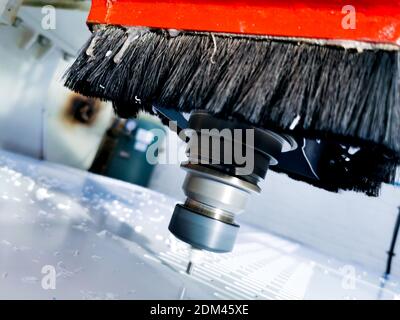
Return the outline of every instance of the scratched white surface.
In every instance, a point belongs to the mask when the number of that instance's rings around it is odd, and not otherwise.
[[[240,299],[398,299],[400,295],[399,279],[392,279],[380,289],[380,275],[371,273],[360,266],[353,266],[315,252],[298,244],[243,225],[234,252],[222,255],[206,254],[190,278],[183,273],[187,261],[188,251],[186,246],[168,233],[167,226],[176,201],[163,195],[136,186],[61,166],[39,161],[0,151],[0,299]],[[42,267],[46,265],[54,266],[57,272],[55,291],[42,289]]]

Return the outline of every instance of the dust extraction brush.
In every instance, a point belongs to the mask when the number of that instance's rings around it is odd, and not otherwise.
[[[381,182],[393,183],[400,157],[400,0],[354,0],[351,7],[344,1],[319,1],[315,0],[269,1],[252,0],[174,1],[93,0],[88,22],[93,35],[65,76],[67,87],[82,94],[112,101],[118,114],[125,117],[132,116],[140,110],[152,111],[155,106],[186,112],[202,109],[219,118],[238,120],[253,126],[290,134],[295,137],[326,141],[347,150],[342,159],[329,159],[320,180],[311,181],[282,167],[275,168],[294,177],[331,191],[354,190],[377,196]]]

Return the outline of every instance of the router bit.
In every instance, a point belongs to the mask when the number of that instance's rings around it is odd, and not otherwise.
[[[189,261],[186,269],[186,273],[189,275],[191,275],[193,273],[195,265],[200,262],[202,255],[202,251],[191,246],[190,248],[189,257]]]
[[[225,136],[222,143],[208,143],[204,146],[200,139],[190,139],[188,143],[188,161],[180,165],[187,173],[183,186],[184,192],[187,198],[184,203],[176,205],[168,229],[179,239],[191,245],[193,253],[202,250],[220,253],[229,252],[233,249],[239,228],[235,220],[235,216],[243,212],[248,198],[251,193],[259,193],[261,190],[257,183],[264,178],[269,166],[277,164],[277,158],[283,152],[291,151],[298,147],[295,140],[289,136],[278,134],[272,131],[258,129],[238,122],[216,118],[203,111],[196,111],[191,114],[188,124],[188,128],[197,133],[204,133],[204,129],[230,130],[233,138],[233,130],[253,130],[254,136],[254,143],[250,147],[252,152],[254,166],[252,171],[246,174],[241,174],[241,166],[234,162],[228,164],[223,161],[219,163],[214,160],[224,159],[224,148],[229,142],[232,146],[241,148],[248,147],[244,133],[241,140],[236,138],[228,142]],[[193,272],[195,261],[191,258],[188,263],[186,272],[189,274]]]
[[[192,261],[189,261],[186,269],[186,273],[189,275],[191,275],[194,268],[194,265]]]

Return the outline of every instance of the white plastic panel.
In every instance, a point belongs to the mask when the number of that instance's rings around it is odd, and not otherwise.
[[[95,156],[103,136],[110,124],[113,117],[113,112],[110,104],[102,103],[94,121],[88,125],[70,122],[65,120],[65,112],[73,93],[64,87],[62,77],[71,61],[67,62],[63,59],[64,53],[75,54],[81,45],[89,38],[90,34],[84,22],[85,13],[77,10],[57,10],[57,28],[53,30],[42,30],[40,22],[43,15],[40,8],[33,8],[23,7],[19,12],[19,18],[23,20],[17,27],[5,25],[0,25],[0,148],[24,154],[37,158],[41,158],[83,169],[89,168]],[[45,45],[40,40],[42,35],[46,37]]]
[[[322,298],[355,299],[398,298],[400,293],[398,279],[391,279],[383,290],[379,289],[380,276],[358,266],[335,260],[306,248],[301,245],[243,225],[234,252],[222,255],[206,253],[191,277],[183,273],[188,255],[187,246],[174,239],[166,229],[175,201],[161,194],[139,187],[74,169],[26,158],[1,151],[0,156],[0,298],[47,299],[204,299],[305,299]],[[57,273],[55,290],[45,290],[42,286],[43,275],[41,271],[44,265],[53,266]]]
[[[37,41],[37,36],[25,24],[17,28],[10,26],[0,26],[0,147],[40,158],[43,154],[42,135],[44,105],[47,99],[48,87],[51,82],[54,71],[61,57],[61,52],[53,48],[45,53]]]

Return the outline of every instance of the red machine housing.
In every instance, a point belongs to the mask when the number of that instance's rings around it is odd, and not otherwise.
[[[92,5],[88,20],[88,24],[108,24],[130,26],[142,26],[166,29],[174,29],[196,31],[207,31],[238,34],[263,35],[282,37],[339,40],[350,40],[395,45],[400,47],[400,0],[355,0],[349,1],[333,0],[329,1],[317,0],[288,0],[284,1],[272,0],[206,0],[202,1],[196,0],[92,0]],[[344,27],[342,22],[352,15],[354,7],[356,20],[355,28]],[[347,5],[352,5],[349,12]]]

